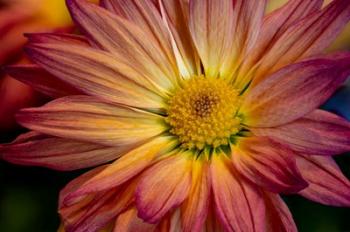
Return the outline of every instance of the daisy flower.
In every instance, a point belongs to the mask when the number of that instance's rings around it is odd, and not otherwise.
[[[291,0],[285,5],[265,16],[266,0],[101,0],[101,7],[82,0],[67,0],[67,5],[75,22],[85,36],[58,34],[30,34],[26,52],[37,65],[7,67],[8,72],[19,79],[25,80],[35,88],[57,99],[41,107],[21,110],[17,115],[18,122],[32,131],[20,136],[13,143],[1,146],[2,158],[16,164],[43,166],[59,170],[70,170],[98,166],[69,183],[60,193],[59,210],[65,231],[163,231],[297,231],[292,216],[279,194],[296,193],[319,203],[337,206],[350,206],[350,184],[330,156],[350,151],[350,123],[331,113],[318,109],[346,79],[350,72],[350,52],[323,53],[350,19],[350,2],[346,0],[335,0],[322,9],[323,0]]]

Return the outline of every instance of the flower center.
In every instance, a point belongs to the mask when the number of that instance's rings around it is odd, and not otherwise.
[[[178,137],[182,146],[189,149],[196,148],[201,150],[207,145],[214,147],[228,144],[230,136],[237,133],[240,128],[240,120],[236,115],[239,104],[238,91],[225,81],[220,79],[209,79],[202,76],[192,78],[184,83],[183,87],[175,92],[174,96],[169,101],[169,106],[166,121],[171,127],[170,132]]]

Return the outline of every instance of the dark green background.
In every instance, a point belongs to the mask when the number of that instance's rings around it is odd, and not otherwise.
[[[57,230],[59,223],[59,218],[57,212],[57,202],[59,190],[72,179],[85,171],[83,170],[72,172],[59,172],[50,170],[45,168],[17,166],[0,161],[0,232],[53,232]],[[283,196],[287,203],[301,232],[350,232],[350,209],[324,206],[310,201],[296,195],[290,196]],[[350,119],[350,85],[340,90],[323,108],[337,113]],[[347,177],[350,177],[350,154],[346,154],[341,156],[337,156],[336,160]],[[10,140],[16,136],[15,134],[8,134],[0,136],[0,142],[5,142]]]

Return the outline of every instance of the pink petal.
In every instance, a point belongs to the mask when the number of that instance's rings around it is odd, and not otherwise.
[[[62,81],[56,77],[52,75],[39,66],[30,64],[31,65],[18,65],[6,66],[4,71],[16,79],[24,83],[29,85],[38,91],[42,93],[51,97],[56,98],[70,95],[74,95],[81,94],[81,92],[72,86]]]
[[[93,97],[85,96],[71,96],[58,99],[38,108],[34,108],[22,109],[17,115],[17,119],[20,124],[35,131],[55,136],[89,142],[97,143],[109,146],[121,146],[139,143],[158,135],[166,129],[157,121],[160,120],[159,116],[154,114],[132,108],[119,105],[106,103]]]
[[[105,163],[118,158],[133,147],[131,146],[109,147],[101,145],[76,141],[68,139],[53,137],[35,132],[29,132],[18,137],[13,143],[0,145],[0,154],[3,159],[12,163],[24,165],[41,166],[64,171],[90,167]]]
[[[273,139],[285,144],[294,150],[303,153],[309,153],[315,155],[331,155],[344,153],[350,150],[350,123],[346,121],[346,120],[326,111],[316,110],[311,113],[297,120],[287,124],[276,127],[266,128],[253,128],[252,131],[255,135],[272,137]]]
[[[181,206],[182,230],[184,232],[201,231],[201,227],[202,228],[207,216],[209,206],[210,194],[211,187],[209,173],[208,164],[202,160],[200,159],[193,162],[192,171],[192,186],[188,197]]]
[[[177,84],[177,71],[176,62],[171,51],[166,50],[159,45],[158,41],[138,25],[134,23],[93,4],[91,4],[83,0],[68,0],[67,5],[73,18],[76,22],[91,39],[102,48],[112,53],[119,60],[125,63],[131,64],[137,70],[147,76],[154,85],[159,85],[158,88],[167,90]]]
[[[295,120],[309,113],[325,102],[346,79],[350,72],[350,57],[349,54],[345,57],[328,57],[309,60],[294,64],[286,67],[278,71],[252,89],[248,89],[247,95],[242,106],[241,111],[244,116],[244,123],[253,127],[272,127],[281,125]]]
[[[320,11],[323,1],[324,0],[290,0],[282,7],[265,16],[261,31],[259,35],[259,38],[248,56],[244,61],[244,65],[241,71],[243,73],[241,74],[242,78],[238,82],[236,85],[244,87],[250,80],[250,76],[245,74],[252,68],[257,64],[259,60],[263,58],[266,52],[270,49],[273,44],[290,26],[315,12]]]
[[[66,44],[66,43],[84,46],[88,47],[90,46],[88,40],[83,36],[71,34],[57,33],[27,33],[29,34],[25,34],[25,35],[30,43],[59,43]]]
[[[115,161],[98,174],[82,185],[75,191],[70,194],[72,198],[89,193],[93,192],[106,190],[111,188],[116,187],[124,183],[138,174],[143,170],[149,166],[156,160],[158,156],[165,154],[175,146],[174,141],[167,137],[159,137],[142,145],[130,151],[119,159]]]
[[[218,217],[216,216],[215,211],[214,204],[210,204],[210,206],[211,206],[209,210],[207,219],[205,225],[205,232],[223,232],[226,230],[224,230],[222,225],[220,222]]]
[[[188,195],[191,187],[191,161],[188,153],[181,153],[170,156],[159,162],[149,169],[142,176],[136,192],[136,204],[139,211],[139,217],[150,223],[155,223],[160,221],[166,213],[180,205]]]
[[[240,231],[262,231],[264,228],[264,216],[265,210],[262,196],[260,191],[244,180],[235,172],[231,170],[232,165],[230,165],[228,160],[222,160],[226,159],[224,153],[217,154],[213,154],[211,166],[211,179],[217,215],[227,232]]]
[[[142,74],[135,71],[131,64],[122,63],[110,54],[105,52],[94,49],[73,44],[51,43],[36,43],[28,45],[26,49],[27,53],[33,60],[52,74],[82,91],[87,94],[97,96],[113,102],[136,106],[144,108],[162,108],[162,98],[157,93],[161,94],[147,81]]]
[[[290,0],[280,8],[275,10],[269,14],[265,16],[260,36],[256,46],[264,44],[266,46],[275,39],[280,37],[283,32],[290,27],[293,23],[297,23],[306,17],[310,17],[312,13],[313,14],[321,10],[322,5],[324,0],[311,0],[307,1],[301,0]]]
[[[265,137],[251,137],[240,139],[237,145],[233,147],[232,158],[233,165],[238,169],[240,173],[254,183],[270,191],[278,193],[283,192],[297,192],[306,187],[307,183],[302,178],[298,169],[297,169],[294,152],[287,147],[275,142],[272,140]]]
[[[300,155],[297,160],[298,167],[300,168],[301,173],[305,179],[309,183],[309,187],[301,191],[299,194],[311,200],[327,205],[349,207],[350,205],[350,183],[348,179],[344,176],[339,168],[335,162],[331,157],[316,156],[304,155]]]
[[[133,207],[133,208],[130,209],[119,215],[115,223],[114,230],[112,231],[117,232],[156,232],[156,226],[152,224],[149,224],[145,222],[141,219],[137,217],[137,209]]]
[[[312,14],[288,27],[288,29],[272,43],[262,59],[259,68],[255,74],[257,78],[254,81],[253,85],[259,82],[269,74],[279,69],[284,66],[292,63],[298,60],[322,53],[333,41],[346,25],[350,18],[350,5],[348,0],[335,0],[321,11]]]
[[[298,231],[290,211],[279,195],[271,193],[266,192],[265,195],[266,212],[267,220],[267,224],[266,231],[291,232],[296,232]]]

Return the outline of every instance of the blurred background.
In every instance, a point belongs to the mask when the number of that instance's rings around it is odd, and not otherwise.
[[[0,160],[0,232],[56,232],[59,225],[59,217],[57,213],[57,202],[59,190],[71,180],[87,170],[83,170],[72,172],[58,172],[44,168],[16,166]],[[71,20],[65,7],[64,0],[0,0],[0,66],[17,63],[28,63],[29,61],[23,54],[21,50],[26,41],[23,36],[23,32],[66,31],[73,30]],[[329,207],[317,204],[295,195],[296,196],[283,196],[287,203],[301,232],[350,232],[350,224],[349,219],[350,209],[344,208]],[[48,101],[48,98],[36,92],[29,87],[4,74],[0,71],[0,143],[6,143],[11,141],[24,130],[15,123],[14,114],[20,108],[40,105]],[[323,108],[338,114],[350,120],[350,80],[325,104]],[[344,31],[330,48],[329,51],[344,49],[350,50],[350,26]],[[335,158],[346,176],[350,179],[350,154],[346,154]],[[287,0],[271,0],[267,10],[268,12],[282,5]]]

